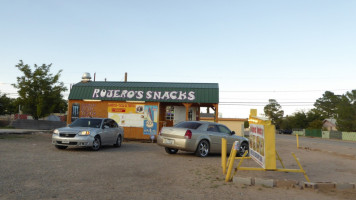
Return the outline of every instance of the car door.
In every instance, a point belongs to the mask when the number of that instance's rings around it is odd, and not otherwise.
[[[112,144],[113,138],[113,131],[114,129],[110,127],[111,125],[111,120],[109,119],[105,119],[102,127],[101,139],[102,144]]]
[[[218,125],[214,124],[209,124],[207,130],[208,136],[209,134],[210,142],[210,152],[220,152],[221,146],[221,138],[225,138],[227,135],[219,131]]]
[[[223,125],[219,125],[218,127],[220,132],[223,133],[224,133],[225,137],[227,141],[227,151],[230,152],[233,144],[234,144],[234,142],[238,140],[235,136],[236,135],[233,135],[231,130],[227,127]],[[220,148],[221,150],[221,145]]]

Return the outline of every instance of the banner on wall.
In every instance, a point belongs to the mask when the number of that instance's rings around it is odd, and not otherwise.
[[[264,127],[263,125],[251,124],[250,125],[250,134],[249,138],[250,144],[249,150],[250,148],[250,157],[257,162],[260,166],[264,168],[266,167],[265,162],[265,154],[266,150],[265,149],[265,132]]]
[[[144,129],[144,135],[156,135],[157,133],[158,112],[158,106],[150,106],[146,105],[145,107],[144,105],[144,121],[143,125]]]
[[[143,104],[123,103],[112,103],[108,104],[108,117],[114,119],[120,126],[125,127],[143,127],[144,119],[144,109],[145,105]]]

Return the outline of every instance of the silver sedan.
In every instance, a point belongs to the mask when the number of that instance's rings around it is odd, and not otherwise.
[[[204,157],[211,153],[221,153],[221,143],[223,137],[227,140],[227,146],[229,153],[235,141],[239,141],[239,147],[238,156],[242,156],[245,151],[249,149],[249,142],[247,138],[235,135],[235,132],[230,130],[229,128],[222,124],[202,121],[186,121],[178,124],[173,127],[163,127],[160,133],[157,138],[157,144],[161,146],[165,147],[165,151],[170,154],[176,154],[180,150],[191,152],[195,152],[196,155],[200,157]]]
[[[116,147],[120,147],[124,137],[124,133],[123,128],[118,126],[118,125],[113,119],[105,118],[79,118],[67,127],[59,128],[54,130],[52,137],[52,144],[54,144],[56,148],[61,149],[65,149],[70,146],[75,147],[89,147],[95,151],[99,150],[102,145],[113,145]]]

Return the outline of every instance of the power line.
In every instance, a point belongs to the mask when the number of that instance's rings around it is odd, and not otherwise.
[[[266,91],[258,90],[249,90],[231,91],[220,91],[218,92],[227,93],[281,93],[298,92],[317,92],[334,91],[350,91],[354,89],[327,89],[325,90],[279,90],[281,91],[275,90],[269,90],[271,91],[265,90]]]

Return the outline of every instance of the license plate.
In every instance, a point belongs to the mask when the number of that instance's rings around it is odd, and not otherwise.
[[[69,141],[63,140],[65,141],[62,141],[63,144],[69,144]]]
[[[170,139],[164,139],[164,143],[167,144],[174,144],[174,140]]]

